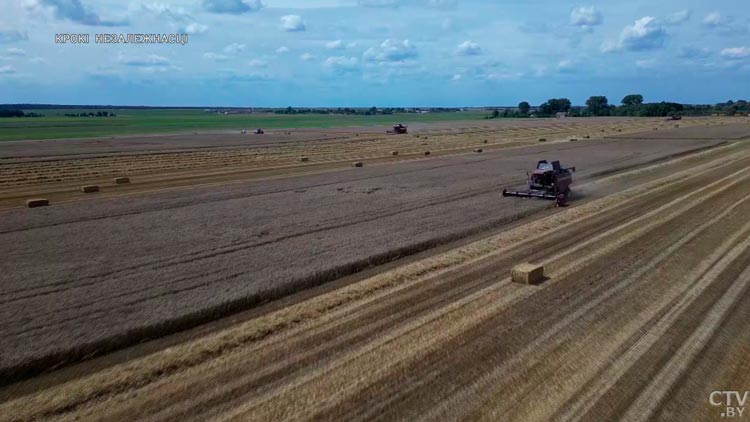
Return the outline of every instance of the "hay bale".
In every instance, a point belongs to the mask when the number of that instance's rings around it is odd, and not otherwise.
[[[430,155],[430,151],[425,151],[424,154],[425,156],[429,156]]]
[[[585,135],[584,138],[586,139],[590,139],[590,135]]]
[[[81,191],[84,193],[92,193],[99,192],[100,189],[98,185],[86,185],[81,187]]]
[[[480,148],[478,148],[473,150],[475,151],[473,152],[477,153],[481,153],[484,151]]]
[[[489,141],[485,139],[483,142],[485,144],[489,143],[487,142]]]
[[[36,198],[34,199],[27,199],[25,203],[27,208],[31,208],[38,207],[47,206],[49,205],[49,201],[48,199],[40,198]]]
[[[512,282],[532,285],[541,283],[544,279],[544,266],[527,263],[523,263],[512,268],[511,272]]]
[[[572,142],[576,142],[579,140],[576,138],[572,138],[568,141]]]
[[[400,155],[399,154],[399,152],[397,151],[391,151],[391,155],[396,156]]]
[[[309,162],[309,157],[305,156],[301,156],[303,157],[300,157],[300,161],[303,162]]]
[[[364,163],[362,162],[354,162],[353,165],[355,167],[363,167]]]
[[[117,177],[113,179],[114,184],[126,184],[130,183],[130,181],[129,177]]]
[[[681,125],[677,124],[673,126],[676,128],[679,128],[680,126]]]
[[[546,142],[546,138],[540,138],[539,137],[538,142]]]

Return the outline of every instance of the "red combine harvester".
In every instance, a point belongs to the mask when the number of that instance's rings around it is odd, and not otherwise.
[[[521,191],[511,191],[504,189],[502,193],[503,197],[512,197],[537,198],[542,199],[555,200],[557,206],[565,206],[570,196],[570,186],[572,183],[572,174],[575,170],[575,167],[563,168],[558,160],[550,162],[543,160],[538,162],[536,169],[528,173],[528,181],[529,189]]]
[[[407,134],[407,126],[406,126],[402,124],[397,124],[393,126],[393,129],[388,131],[387,133],[392,134]]]

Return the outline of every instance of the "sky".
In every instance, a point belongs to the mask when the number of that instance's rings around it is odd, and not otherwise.
[[[745,0],[642,0],[585,2],[554,0],[170,0],[0,0],[0,103],[111,104],[115,105],[316,107],[459,106],[513,105],[525,100],[536,106],[549,98],[566,97],[581,105],[591,95],[605,95],[615,104],[627,94],[640,93],[649,101],[674,101],[686,103],[715,103],[732,99],[750,99],[750,11]],[[95,34],[187,34],[187,43],[96,43]],[[56,43],[56,34],[89,34],[89,43]]]

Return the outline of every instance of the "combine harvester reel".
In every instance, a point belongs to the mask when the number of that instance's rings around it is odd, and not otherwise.
[[[572,183],[572,174],[575,170],[575,167],[563,168],[558,160],[550,162],[543,160],[538,162],[536,169],[534,171],[527,173],[529,189],[516,191],[504,189],[502,193],[502,197],[511,197],[534,198],[550,200],[556,200],[556,206],[567,206],[567,202],[570,196],[570,186]]]

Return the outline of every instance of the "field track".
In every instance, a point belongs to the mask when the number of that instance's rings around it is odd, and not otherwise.
[[[671,420],[720,420],[720,409],[707,405],[711,390],[750,390],[747,358],[750,353],[750,206],[750,144],[742,140],[723,143],[718,128],[717,137],[651,140],[636,138],[532,146],[480,155],[459,155],[293,178],[233,185],[216,192],[204,188],[106,200],[97,208],[85,202],[60,205],[30,216],[26,210],[6,211],[0,230],[4,254],[15,263],[2,290],[3,337],[10,340],[0,354],[17,366],[46,356],[22,354],[36,343],[37,350],[69,352],[82,344],[113,341],[107,335],[149,325],[164,328],[169,316],[259,292],[290,293],[300,286],[278,284],[315,269],[323,282],[329,267],[312,267],[321,261],[345,266],[387,251],[395,245],[413,245],[407,253],[486,230],[487,236],[309,296],[291,297],[285,306],[264,305],[251,315],[210,331],[197,329],[166,347],[139,353],[140,345],[116,359],[80,363],[61,377],[46,375],[0,389],[0,421],[53,420],[149,421],[320,420]],[[499,187],[523,183],[517,176],[540,155],[578,165],[575,206],[553,212],[540,202],[497,199]],[[544,264],[549,279],[539,286],[516,285],[508,279],[511,267],[525,260]],[[203,224],[213,240],[179,229]],[[85,264],[86,251],[101,258],[100,267]],[[44,270],[30,264],[41,256],[49,259]],[[321,229],[295,232],[312,223]],[[252,223],[243,221],[243,213],[252,213]],[[306,212],[278,214],[284,209]]]

